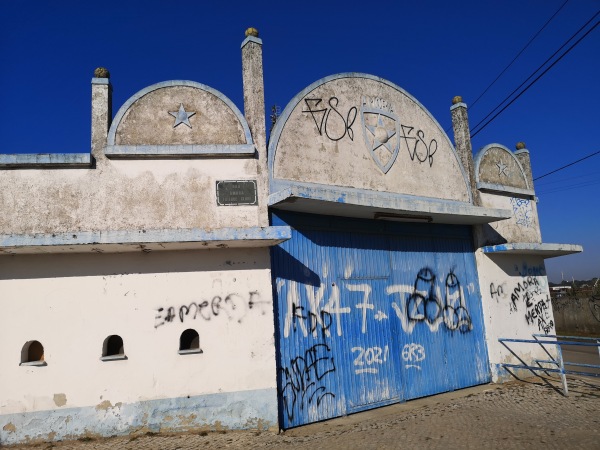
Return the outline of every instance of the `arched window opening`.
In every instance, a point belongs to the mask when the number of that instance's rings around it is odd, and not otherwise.
[[[179,354],[202,353],[199,342],[199,334],[193,329],[187,329],[182,333],[180,337]]]
[[[123,340],[120,336],[116,335],[110,335],[104,340],[102,352],[102,360],[116,360],[127,359],[124,351],[124,347]]]
[[[42,344],[36,340],[26,342],[22,349],[21,354],[21,365],[34,365],[39,366],[46,365],[44,358],[44,348]]]

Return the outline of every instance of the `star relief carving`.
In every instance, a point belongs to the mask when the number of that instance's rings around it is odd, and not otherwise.
[[[188,119],[197,113],[196,112],[186,111],[182,103],[180,103],[179,111],[168,112],[171,116],[175,117],[175,122],[172,128],[174,128],[183,123],[192,129],[192,127]]]
[[[496,166],[497,166],[499,171],[498,174],[499,176],[503,175],[507,177],[509,176],[509,175],[506,169],[507,169],[508,166],[502,161],[498,161],[497,163],[496,161]]]

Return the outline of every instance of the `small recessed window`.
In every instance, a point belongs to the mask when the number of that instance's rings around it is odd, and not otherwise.
[[[124,347],[123,340],[120,336],[116,335],[111,335],[104,340],[101,360],[106,361],[119,360],[123,360],[128,359],[124,352]]]
[[[44,348],[42,344],[36,340],[26,342],[22,349],[21,354],[21,361],[20,365],[39,366],[43,366],[47,365],[44,359]]]
[[[187,329],[182,333],[180,337],[179,354],[185,354],[202,353],[199,342],[199,334],[195,330],[191,329]]]

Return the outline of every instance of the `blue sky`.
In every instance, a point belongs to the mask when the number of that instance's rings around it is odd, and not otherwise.
[[[240,47],[246,27],[257,27],[263,40],[266,104],[284,106],[307,85],[327,75],[348,71],[365,72],[391,80],[416,97],[446,129],[450,124],[451,97],[460,94],[468,105],[472,128],[600,9],[599,0],[571,0],[497,83],[475,105],[471,105],[565,0],[444,1],[440,0],[359,2],[325,1],[281,2],[119,1],[4,1],[0,3],[0,85],[4,86],[0,94],[0,153],[88,152],[90,143],[90,82],[95,66],[106,66],[111,72],[114,113],[133,93],[156,82],[174,79],[195,80],[220,90],[243,110]],[[517,141],[525,141],[531,153],[534,178],[600,149],[597,136],[600,129],[600,26],[577,46],[508,109],[473,139],[474,151],[493,141],[513,149]],[[543,242],[583,244],[584,254],[546,260],[550,280],[589,278],[600,275],[600,154],[536,183]]]

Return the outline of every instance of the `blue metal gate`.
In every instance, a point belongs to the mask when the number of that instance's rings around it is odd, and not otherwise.
[[[281,426],[288,428],[382,405],[488,382],[490,378],[477,277],[469,227],[395,223],[278,212],[272,216],[273,225],[290,225],[293,229],[292,239],[273,248],[272,262],[277,324],[278,389]]]

